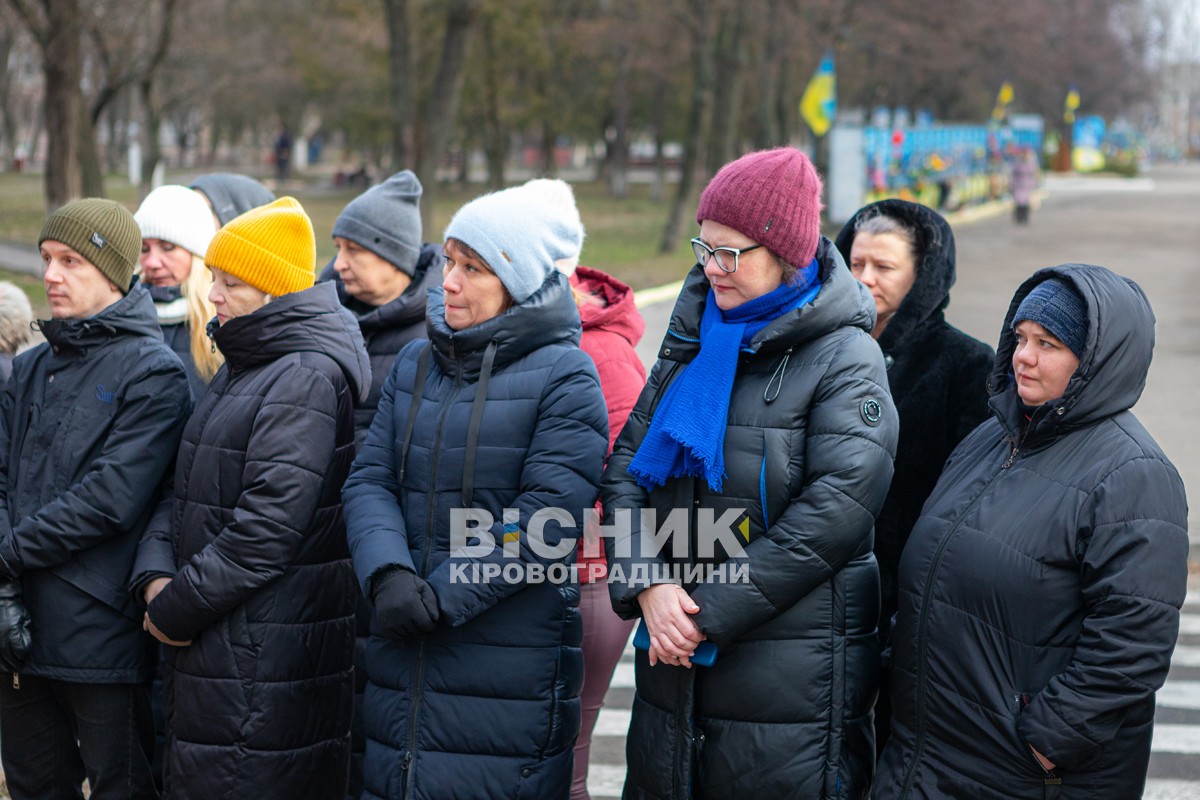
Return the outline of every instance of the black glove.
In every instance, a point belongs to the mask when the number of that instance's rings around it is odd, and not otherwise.
[[[435,595],[428,583],[409,570],[402,568],[397,568],[380,574],[372,580],[372,598],[383,634],[394,641],[432,631],[440,616]]]
[[[0,581],[0,671],[17,673],[22,669],[28,659],[31,647],[30,620],[28,613],[21,600],[21,585],[15,581]]]

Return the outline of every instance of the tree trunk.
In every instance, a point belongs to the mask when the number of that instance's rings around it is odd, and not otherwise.
[[[557,177],[557,171],[556,152],[557,134],[554,119],[556,109],[552,109],[543,117],[542,126],[541,146],[543,165],[543,175],[550,178]]]
[[[95,138],[95,129],[88,114],[81,114],[79,116],[79,143],[78,154],[83,196],[88,197],[105,197],[104,178]]]
[[[41,39],[45,88],[44,113],[48,144],[45,177],[46,209],[51,212],[82,195],[83,184],[79,163],[80,116],[83,112],[80,86],[82,77],[81,31],[78,0],[48,0],[45,4],[47,13],[46,30],[50,33]]]
[[[10,106],[10,93],[12,82],[12,74],[8,67],[10,55],[16,41],[17,26],[6,24],[0,31],[0,171],[7,170],[16,148],[16,122]],[[3,16],[4,12],[0,11],[0,21],[7,23],[7,18]]]
[[[139,187],[139,197],[144,198],[152,188],[153,171],[161,158],[160,138],[161,114],[153,99],[153,83],[149,79],[139,84],[143,117],[142,133],[144,138],[144,146],[142,150],[142,172]]]
[[[501,118],[499,103],[500,93],[494,37],[494,27],[492,18],[488,17],[483,25],[482,34],[485,51],[483,73],[486,89],[484,93],[484,147],[486,156],[489,188],[494,191],[505,187],[505,160],[507,152],[508,137]]]
[[[665,76],[660,75],[655,85],[655,100],[653,114],[654,146],[654,179],[650,193],[651,199],[657,202],[665,199],[666,189],[666,159],[665,155],[666,117],[666,102],[669,86]]]
[[[387,22],[389,46],[389,87],[391,99],[392,145],[391,157],[393,173],[408,166],[410,155],[409,139],[413,125],[413,94],[412,87],[416,77],[415,54],[412,32],[413,28],[408,0],[384,0]]]
[[[631,115],[630,78],[632,51],[627,37],[619,36],[618,41],[613,91],[613,123],[614,135],[609,143],[605,161],[610,195],[621,200],[629,195],[629,131]],[[627,24],[633,24],[632,3],[623,3],[621,18]]]
[[[424,188],[424,200],[421,204],[422,222],[426,230],[433,230],[432,211],[437,190],[437,170],[457,121],[457,113],[464,77],[463,69],[481,0],[450,0],[446,15],[447,22],[438,66],[427,106],[417,120],[416,173]]]
[[[710,111],[714,74],[712,50],[713,30],[716,17],[710,0],[692,0],[693,48],[693,88],[682,157],[680,178],[658,251],[664,254],[674,251],[682,234],[686,213],[695,203],[696,172],[701,158]]]
[[[723,165],[735,157],[741,112],[741,76],[744,70],[744,59],[742,53],[742,42],[745,23],[745,3],[739,3],[722,14],[716,38],[714,58],[716,69],[714,78],[712,134],[707,167],[709,174],[714,174]]]

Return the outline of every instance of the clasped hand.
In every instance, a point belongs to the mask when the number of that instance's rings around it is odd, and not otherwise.
[[[650,637],[649,662],[652,667],[660,661],[666,664],[692,668],[690,659],[694,654],[696,646],[707,638],[690,617],[699,612],[700,608],[683,588],[674,584],[657,584],[642,591],[637,597]]]
[[[162,643],[171,646],[182,647],[191,645],[191,641],[180,641],[172,640],[154,625],[148,611],[144,614],[143,629],[151,634],[156,639]],[[150,602],[170,583],[171,579],[166,577],[152,579],[146,586],[143,595],[146,605],[149,606]]]

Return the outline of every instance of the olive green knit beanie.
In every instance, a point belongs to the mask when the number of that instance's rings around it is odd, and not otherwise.
[[[87,198],[71,202],[51,214],[44,223],[38,239],[38,245],[47,240],[57,241],[70,247],[99,269],[123,293],[127,293],[140,255],[142,239],[140,231],[132,213],[122,205],[114,201],[100,198]]]

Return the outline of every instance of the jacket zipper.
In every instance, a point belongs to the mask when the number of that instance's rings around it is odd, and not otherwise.
[[[425,639],[423,636],[418,645],[416,668],[412,691],[412,699],[409,723],[408,747],[402,761],[402,770],[404,774],[404,798],[412,798],[415,779],[415,771],[412,767],[420,707],[423,691]],[[422,558],[420,578],[424,579],[428,576],[431,556],[430,538],[432,534],[432,523],[435,505],[435,491],[441,451],[440,446],[446,419],[453,403],[444,403],[436,428],[429,480],[430,489],[427,502],[427,525],[422,544]],[[453,396],[457,396],[461,382],[461,371],[456,373]]]
[[[923,749],[925,733],[925,694],[926,630],[928,618],[928,601],[922,605],[917,634],[918,649],[916,673],[917,696],[916,703],[918,717],[916,743],[912,760],[900,794],[900,800],[909,798]],[[1011,444],[1011,451],[999,470],[962,513],[954,524],[939,543],[931,563],[927,587],[938,570],[946,548],[956,531],[968,517],[970,513],[982,500],[1012,465],[1019,452],[1019,443],[1013,440]]]

